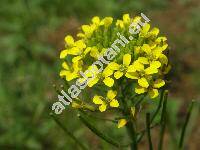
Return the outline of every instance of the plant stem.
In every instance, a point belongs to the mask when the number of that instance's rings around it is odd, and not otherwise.
[[[132,117],[131,112],[129,110],[126,100],[126,96],[124,92],[126,91],[124,89],[128,88],[126,87],[123,89],[121,89],[122,97],[123,95],[122,99],[124,111],[123,110],[123,115],[127,116],[128,115],[129,115],[131,119],[130,120],[127,124],[126,127],[129,135],[132,140],[131,149],[132,150],[137,150],[137,142],[136,137],[137,139],[135,128],[134,121]]]
[[[50,115],[57,124],[63,129],[65,133],[71,137],[78,145],[78,146],[84,150],[87,150],[87,148],[73,135],[60,121],[55,117],[53,113],[50,113]]]
[[[193,107],[194,102],[193,100],[190,104],[187,114],[184,124],[182,130],[180,139],[179,144],[179,149],[182,149],[183,147],[184,138],[186,129],[187,126],[190,118]]]
[[[152,144],[151,137],[150,128],[151,130],[150,125],[150,113],[147,113],[146,116],[146,123],[147,133],[149,145],[149,150],[153,150],[153,145]]]
[[[166,123],[166,111],[167,103],[168,91],[165,91],[164,94],[164,99],[162,111],[161,116],[161,120],[160,125],[161,123],[160,137],[158,146],[158,150],[162,150],[162,146],[163,142],[164,134]]]
[[[111,137],[109,137],[103,133],[91,124],[90,122],[85,116],[78,114],[78,116],[82,123],[87,127],[94,133],[101,138],[112,145],[116,147],[120,147],[121,146],[117,143],[119,142],[114,141]]]
[[[165,90],[163,89],[162,89],[159,102],[158,106],[155,112],[152,117],[150,122],[152,123],[155,118],[159,112],[160,109],[162,105],[164,94]]]
[[[131,139],[132,139],[131,150],[137,150],[137,144],[136,137],[136,133],[132,122],[128,122],[126,126],[128,133]]]

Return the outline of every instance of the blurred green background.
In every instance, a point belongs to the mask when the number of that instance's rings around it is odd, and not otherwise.
[[[170,74],[171,80],[169,107],[172,130],[179,127],[186,114],[186,109],[191,99],[200,99],[200,46],[199,42],[200,28],[200,0],[90,0],[21,0],[1,0],[0,3],[0,149],[34,149],[38,150],[43,149],[78,149],[77,145],[61,130],[49,116],[52,103],[57,100],[57,95],[52,85],[55,84],[60,86],[62,82],[58,75],[60,68],[59,53],[64,47],[64,40],[65,35],[70,34],[75,35],[81,24],[85,24],[89,22],[90,18],[97,15],[102,17],[111,16],[117,18],[121,17],[123,13],[129,13],[133,16],[140,14],[142,12],[150,18],[152,26],[156,26],[160,28],[161,34],[167,36],[169,44],[171,60],[173,68]],[[61,116],[63,124],[75,134],[80,140],[93,149],[115,149],[98,138],[79,122],[75,113],[68,108]],[[198,109],[194,114],[193,120],[189,127],[187,147],[191,150],[197,150],[200,139],[199,113]],[[115,126],[108,124],[113,130],[106,128],[104,132],[107,132],[117,139],[121,139],[125,133],[125,129],[118,130]],[[175,132],[170,130],[166,137],[166,142],[168,142],[172,133]],[[144,149],[145,142],[140,144],[140,149]],[[105,128],[103,123],[98,127]],[[126,142],[126,140],[121,141]]]

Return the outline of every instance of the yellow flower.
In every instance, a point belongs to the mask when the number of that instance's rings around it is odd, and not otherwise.
[[[65,49],[60,52],[60,59],[67,61],[62,64],[63,68],[60,73],[60,77],[65,77],[67,81],[69,81],[81,77],[80,82],[87,80],[86,77],[89,79],[87,83],[89,87],[100,85],[102,88],[113,87],[115,82],[119,82],[118,80],[114,82],[114,78],[119,79],[123,77],[124,81],[127,81],[133,79],[131,84],[135,85],[135,93],[140,94],[146,93],[152,98],[158,97],[160,87],[165,86],[164,75],[168,73],[171,67],[169,63],[168,58],[165,54],[164,50],[166,50],[168,46],[166,37],[159,36],[159,28],[151,28],[151,24],[147,23],[143,26],[140,26],[141,30],[134,36],[134,40],[129,42],[125,46],[120,43],[122,47],[121,51],[118,51],[119,54],[112,52],[104,53],[107,49],[111,48],[116,50],[113,43],[117,36],[125,43],[125,38],[129,39],[131,34],[129,32],[129,25],[132,23],[144,22],[141,16],[131,18],[129,14],[124,14],[121,19],[114,21],[113,17],[106,17],[102,19],[98,16],[94,16],[89,24],[81,26],[81,32],[77,34],[78,40],[70,35],[65,36]],[[99,108],[102,112],[106,110],[107,105],[114,106],[110,101],[101,97],[95,97],[95,102],[100,104]],[[100,66],[98,67],[91,64],[98,59],[103,63],[103,69],[99,73]],[[79,74],[80,71],[87,73],[83,79]],[[108,61],[112,61],[107,66],[106,65]],[[111,60],[114,56],[115,58]],[[104,56],[106,57],[99,57]]]
[[[85,58],[86,55],[90,52],[91,48],[92,47],[88,47],[83,51],[84,50],[80,50],[78,55],[80,55],[75,57],[72,59],[72,62],[74,63],[81,60],[81,59]]]
[[[104,25],[105,27],[109,27],[112,23],[113,22],[113,18],[111,17],[105,17],[100,23],[100,25]]]
[[[157,28],[152,28],[154,29],[150,30],[150,24],[146,23],[142,28],[140,32],[139,36],[142,37],[148,38],[152,36],[156,37],[159,33],[159,29]]]
[[[98,59],[99,56],[103,56],[104,52],[108,49],[104,48],[102,48],[100,52],[99,49],[95,46],[93,47],[92,47],[90,52],[90,56],[96,59]]]
[[[167,42],[166,44],[167,38],[165,37],[158,37],[155,41],[156,44],[160,47],[161,47],[162,51],[164,51],[168,46]]]
[[[118,122],[118,128],[124,127],[127,123],[127,120],[125,119],[120,119]]]
[[[159,94],[158,89],[163,86],[165,85],[165,81],[161,79],[159,79],[155,80],[152,84],[151,87],[148,88],[148,89],[144,87],[140,86],[138,86],[135,88],[135,92],[138,94],[142,94],[146,92],[148,92],[148,93],[150,97],[151,99],[152,97],[152,99],[157,97]]]
[[[84,48],[86,48],[86,44],[82,41],[84,40],[79,40],[73,43],[71,38],[70,37],[66,37],[67,42],[68,40],[68,45],[69,43],[72,44],[72,43],[74,44],[69,46],[73,46],[71,48],[67,48],[67,49],[61,51],[60,56],[61,59],[65,58],[68,54],[71,55],[82,55],[84,52]],[[86,49],[85,51],[87,51]]]
[[[124,14],[123,16],[123,20],[124,24],[129,24],[131,20],[130,16],[128,15],[130,14]]]
[[[110,69],[115,70],[117,71],[114,73],[114,77],[117,79],[121,78],[126,72],[131,62],[131,55],[129,54],[125,54],[123,57],[123,64],[120,65],[114,62],[112,62],[108,65]]]
[[[155,61],[159,61],[163,64],[166,64],[166,66],[168,62],[168,58],[161,52],[163,51],[161,47],[156,47],[152,49],[148,44],[144,44],[141,48],[142,51],[145,52],[145,56],[151,64],[152,63]]]
[[[109,103],[110,107],[119,107],[119,103],[118,102],[115,98],[117,94],[117,92],[112,90],[110,90],[107,92],[107,96],[108,97],[104,98],[101,96],[95,95],[93,98],[93,102],[98,105],[100,105],[99,108],[100,111],[102,112],[106,110]]]
[[[71,47],[74,46],[74,40],[72,36],[70,35],[69,35],[65,37],[65,41],[67,45],[67,46]]]
[[[79,77],[80,75],[79,76],[79,71],[82,70],[82,62],[77,62],[72,64],[72,67],[71,67],[65,62],[63,62],[62,65],[62,67],[65,69],[60,71],[60,75],[61,77],[65,76],[66,80],[69,81],[73,80],[74,79]]]
[[[96,16],[92,18],[92,22],[96,27],[97,29],[100,24],[100,22],[101,22],[99,17],[97,16]]]
[[[102,80],[106,86],[111,87],[113,86],[114,82],[114,80],[110,77],[113,73],[113,69],[112,71],[109,67],[106,67],[102,73],[95,73],[95,77],[90,81],[89,80],[88,86],[91,87],[98,83],[99,80]]]
[[[82,25],[82,30],[84,33],[78,35],[80,36],[81,35],[83,37],[90,38],[96,28],[96,25],[92,24],[93,25]]]
[[[131,64],[128,68],[126,75],[127,78],[136,79],[138,80],[138,84],[142,87],[144,88],[148,88],[149,84],[148,80],[151,79],[151,75],[157,73],[158,73],[158,68],[160,67],[160,63],[156,61],[150,64],[150,66],[146,68],[144,66],[147,62],[145,58],[141,58],[141,60],[140,58],[134,62],[132,66]],[[144,63],[142,64],[141,62],[142,62]],[[142,60],[144,61],[140,61]]]
[[[121,27],[119,28],[124,28],[124,22],[121,20],[117,20],[116,25],[117,26]]]

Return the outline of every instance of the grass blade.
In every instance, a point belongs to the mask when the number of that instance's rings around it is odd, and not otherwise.
[[[189,107],[185,121],[183,125],[183,126],[180,139],[179,144],[179,149],[182,149],[183,147],[184,138],[186,129],[187,126],[190,118],[193,107],[194,101],[192,101]]]
[[[149,150],[153,150],[153,145],[151,140],[151,136],[150,129],[151,131],[150,124],[150,113],[147,113],[146,116],[146,123],[147,133],[149,145]]]
[[[165,91],[164,94],[164,99],[162,111],[161,116],[161,120],[160,125],[161,123],[160,137],[158,146],[158,150],[162,150],[162,146],[163,142],[164,134],[166,123],[166,111],[167,103],[168,91]]]
[[[88,119],[84,116],[79,114],[78,116],[81,121],[82,121],[84,125],[88,127],[91,131],[101,138],[105,140],[107,142],[116,147],[120,147],[120,144],[119,146],[118,142],[115,141],[111,138],[104,134],[91,124],[89,120],[88,122]]]
[[[64,131],[68,136],[69,134],[69,138],[70,137],[76,142],[78,146],[84,150],[88,150],[87,149],[74,135],[61,123],[58,119],[59,118],[55,118],[57,117],[52,113],[50,113],[50,115],[53,119]]]

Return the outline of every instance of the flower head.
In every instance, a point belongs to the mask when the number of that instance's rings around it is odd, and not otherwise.
[[[159,35],[159,28],[151,28],[151,24],[147,23],[142,24],[142,17],[138,16],[131,18],[129,14],[124,14],[121,19],[116,20],[110,17],[101,18],[97,16],[93,17],[90,23],[81,26],[80,31],[74,39],[70,34],[65,37],[65,49],[60,52],[60,59],[63,61],[60,76],[65,78],[68,81],[74,81],[79,78],[84,82],[88,77],[89,79],[87,86],[94,93],[99,89],[100,94],[96,95],[92,98],[87,98],[93,101],[94,104],[98,105],[100,111],[103,112],[109,107],[119,107],[119,102],[114,98],[118,96],[117,93],[121,96],[121,86],[126,86],[127,83],[131,85],[132,91],[129,95],[142,94],[147,94],[151,98],[156,98],[159,94],[159,89],[166,85],[164,77],[169,71],[171,67],[168,58],[166,54],[166,50],[168,46],[166,37]],[[106,52],[110,49],[112,49],[112,60],[110,54],[110,59],[104,57]],[[139,31],[134,34],[131,31],[130,27],[133,23],[137,24],[139,22],[138,26],[131,28]],[[88,71],[84,78],[80,75],[80,71],[84,72]],[[125,124],[125,120],[121,120],[119,127]],[[93,64],[95,61],[99,61],[98,66]],[[118,50],[113,47],[114,42],[118,48]],[[102,57],[106,60],[98,60]],[[107,95],[103,96],[106,91]]]

